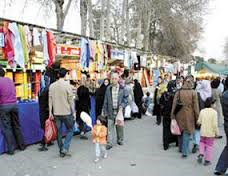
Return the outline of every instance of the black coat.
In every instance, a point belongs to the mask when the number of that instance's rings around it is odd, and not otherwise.
[[[142,104],[142,100],[144,93],[143,95],[143,91],[141,86],[139,82],[137,81],[135,81],[135,85],[133,90],[134,94],[134,99],[137,106],[143,105]]]
[[[107,87],[107,85],[106,87],[103,83],[100,88],[97,89],[95,93],[96,107],[96,116],[97,118],[100,114],[101,115],[104,102],[105,95]]]
[[[165,118],[170,118],[171,113],[172,109],[173,100],[174,98],[174,94],[172,93],[166,92],[162,94],[160,101],[160,107],[161,115]]]
[[[222,107],[224,118],[224,126],[226,134],[228,134],[228,90],[226,90],[223,94],[221,99]]]

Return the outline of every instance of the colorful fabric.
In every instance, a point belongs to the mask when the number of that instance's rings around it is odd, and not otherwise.
[[[43,52],[44,58],[43,56],[44,60],[44,63],[47,67],[49,59],[48,48],[47,38],[47,34],[46,30],[43,30],[42,33],[42,38]]]
[[[32,49],[32,35],[30,30],[28,26],[26,24],[24,27],[25,35],[27,43],[27,47],[29,51]]]
[[[87,69],[89,66],[90,56],[90,52],[89,43],[87,39],[83,38],[81,38],[81,44],[80,42],[81,49],[80,64],[81,62],[82,69]]]
[[[0,77],[0,105],[15,104],[17,100],[16,97],[16,92],[14,83],[11,79],[2,77]]]
[[[53,33],[49,31],[47,31],[47,37],[48,51],[49,61],[48,59],[48,64],[49,68],[55,61],[56,51],[56,44],[55,42]]]
[[[21,41],[19,29],[16,23],[9,23],[9,26],[8,26],[10,30],[13,34],[14,37],[13,42],[14,49],[15,53],[15,55],[14,59],[18,65],[22,68],[26,67],[25,66],[25,62],[24,64],[25,59],[24,58],[24,54],[22,46],[22,42]]]
[[[40,41],[40,37],[41,35],[37,28],[33,28],[33,34],[32,32],[33,38],[33,46],[37,46],[41,45]]]
[[[27,63],[29,59],[28,46],[27,39],[26,38],[26,34],[24,28],[24,26],[20,25],[18,27],[20,35],[21,42],[23,50],[24,58],[24,62]]]
[[[3,31],[0,31],[0,47],[4,47],[5,43],[4,45],[4,35]]]

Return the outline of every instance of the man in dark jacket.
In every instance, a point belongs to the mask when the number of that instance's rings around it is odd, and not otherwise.
[[[120,85],[118,84],[119,78],[118,74],[117,73],[113,73],[112,76],[112,85],[109,86],[106,91],[103,108],[104,114],[107,117],[108,121],[108,143],[106,148],[108,149],[108,150],[112,148],[113,144],[114,136],[114,130],[116,117],[119,110],[123,109],[127,106],[128,102],[128,93],[126,89]],[[117,142],[119,145],[123,145],[124,135],[123,126],[120,126],[116,125],[117,138]]]
[[[223,94],[221,100],[223,112],[224,118],[224,126],[226,137],[226,145],[222,153],[216,166],[215,176],[216,175],[221,175],[225,174],[228,167],[228,89],[227,91],[228,85],[228,78],[227,76],[225,83],[226,90]]]

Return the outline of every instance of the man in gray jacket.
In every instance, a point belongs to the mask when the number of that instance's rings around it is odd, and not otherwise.
[[[104,115],[107,117],[108,121],[108,143],[106,148],[108,149],[108,150],[112,148],[114,139],[114,131],[116,116],[120,109],[124,109],[127,105],[128,101],[128,93],[126,89],[122,86],[118,84],[119,79],[119,75],[117,73],[113,73],[111,77],[112,85],[109,86],[106,91],[103,108]],[[124,135],[124,131],[123,126],[118,126],[117,124],[116,128],[117,138],[117,142],[119,145],[123,145]]]
[[[57,140],[59,148],[60,157],[63,157],[68,154],[71,140],[73,136],[73,128],[74,124],[73,119],[73,114],[75,117],[75,112],[73,108],[73,93],[72,88],[68,82],[65,79],[68,71],[64,68],[60,68],[59,73],[59,80],[52,84],[51,85],[49,89],[49,116],[53,119],[55,119],[56,124],[58,131],[57,136]],[[67,132],[64,143],[62,141],[62,122],[66,126]]]

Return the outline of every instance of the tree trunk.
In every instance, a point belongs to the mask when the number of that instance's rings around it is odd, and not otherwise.
[[[101,3],[101,11],[100,26],[100,39],[103,40],[104,40],[104,27],[105,13],[105,0],[102,0]]]
[[[151,16],[151,9],[147,9],[147,11],[145,19],[144,23],[145,21],[144,32],[144,48],[147,52],[149,49],[149,36],[150,30]]]
[[[127,4],[126,11],[126,29],[127,41],[127,45],[130,46],[131,42],[130,26],[129,23],[129,4],[128,0],[126,0],[126,6]]]
[[[110,41],[111,39],[111,32],[112,34],[111,30],[110,21],[111,21],[110,16],[111,13],[110,0],[106,0],[106,16],[105,14],[106,18],[106,35],[105,36],[106,40]]]
[[[92,0],[88,0],[88,11],[89,25],[89,33],[90,37],[94,37],[93,21],[93,13],[92,4]]]
[[[87,29],[87,4],[86,0],[80,0],[80,9],[81,23],[81,35],[86,35]]]
[[[125,33],[125,21],[126,17],[127,5],[127,0],[123,0],[122,7],[121,22],[120,37],[120,43],[123,44],[124,43]]]

